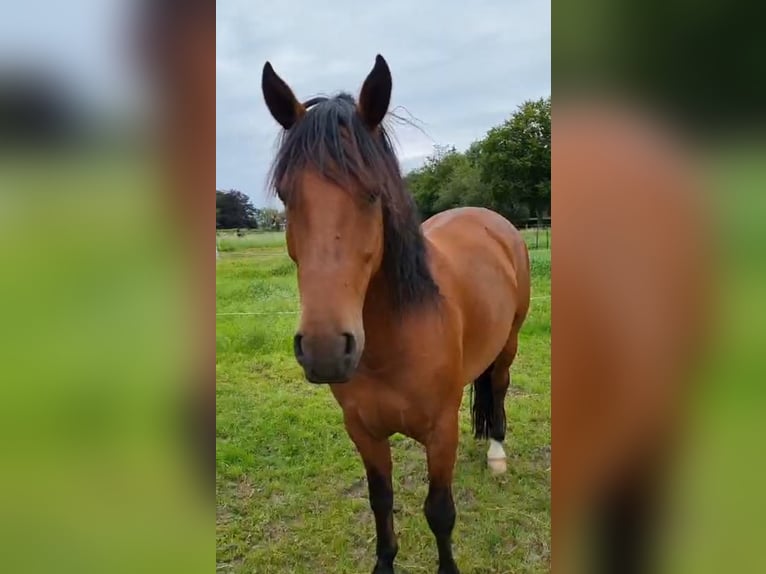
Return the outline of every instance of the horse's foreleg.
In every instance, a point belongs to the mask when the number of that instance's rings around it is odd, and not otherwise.
[[[424,506],[424,510],[429,526],[436,538],[439,560],[438,574],[460,574],[453,557],[451,543],[451,535],[455,522],[456,514],[452,491],[452,483],[458,439],[457,411],[443,420],[432,433],[426,445],[428,463],[429,489]]]
[[[394,574],[393,563],[398,550],[393,524],[393,507],[392,468],[390,445],[388,440],[379,440],[372,437],[360,426],[347,422],[347,429],[363,460],[367,476],[370,504],[375,517],[377,542],[376,549],[377,561],[372,574]]]

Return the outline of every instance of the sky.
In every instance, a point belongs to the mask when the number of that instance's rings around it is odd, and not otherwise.
[[[50,79],[65,96],[74,100],[86,111],[97,114],[130,113],[140,108],[145,102],[144,84],[135,60],[130,54],[138,4],[133,0],[27,0],[4,4],[0,21],[0,79],[7,70],[29,69]]]
[[[356,96],[378,53],[387,60],[393,77],[392,109],[403,115],[412,114],[426,134],[412,127],[395,125],[394,133],[400,162],[405,172],[420,165],[432,153],[434,144],[453,145],[461,151],[509,117],[522,101],[550,96],[550,3],[545,0],[487,0],[468,3],[439,0],[368,2],[334,0],[328,7],[314,1],[294,0],[289,3],[242,0],[217,1],[216,41],[217,189],[237,189],[248,194],[256,207],[279,205],[266,195],[266,178],[280,128],[267,111],[260,86],[262,68],[267,59],[300,99],[346,91]]]

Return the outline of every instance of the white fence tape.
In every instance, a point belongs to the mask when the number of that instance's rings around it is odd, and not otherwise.
[[[295,315],[300,312],[296,310],[294,311],[274,311],[252,312],[226,312],[216,313],[216,316],[261,316],[272,315]],[[545,296],[531,297],[530,300],[550,299],[550,294]]]

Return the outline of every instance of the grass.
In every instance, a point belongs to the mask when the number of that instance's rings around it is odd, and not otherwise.
[[[216,235],[219,252],[230,252],[256,248],[276,248],[284,245],[284,233],[276,231],[242,230],[239,236],[235,230],[219,230]],[[544,248],[550,248],[551,228],[542,228],[538,230],[531,228],[522,230],[522,233],[531,249]]]
[[[766,300],[763,287],[766,283],[766,268],[763,257],[766,246],[766,197],[763,193],[766,182],[763,144],[757,139],[756,144],[720,148],[706,158],[706,169],[712,191],[709,208],[716,224],[709,237],[717,252],[713,253],[711,280],[719,291],[717,304],[708,311],[714,319],[714,329],[707,333],[709,345],[690,399],[689,415],[684,420],[685,441],[668,501],[669,528],[663,532],[664,571],[682,574],[703,574],[723,572],[766,572],[766,555],[761,551],[763,518],[766,513],[766,500],[761,494],[766,478],[764,458],[755,454],[763,451],[764,439],[763,412],[766,407],[764,345],[766,337]]]
[[[246,231],[240,236],[234,231],[226,230],[217,232],[217,242],[219,251],[224,252],[228,252],[259,247],[281,247],[284,243],[284,233],[267,231],[266,232],[254,231]]]
[[[222,255],[217,268],[217,313],[257,312],[265,315],[218,315],[216,338],[217,362],[217,571],[243,573],[367,573],[374,566],[374,524],[362,464],[343,427],[341,412],[327,388],[308,385],[292,356],[291,339],[297,319],[298,296],[293,264],[287,257],[281,232],[219,238]],[[512,371],[512,387],[507,399],[508,429],[508,473],[494,478],[486,471],[486,446],[471,437],[467,395],[461,410],[461,433],[454,487],[458,517],[453,537],[456,560],[464,573],[549,572],[550,560],[550,299],[550,250],[531,251],[534,302],[521,336],[519,353]],[[399,539],[398,572],[436,572],[436,545],[421,510],[428,489],[424,449],[407,437],[393,436],[395,525]]]

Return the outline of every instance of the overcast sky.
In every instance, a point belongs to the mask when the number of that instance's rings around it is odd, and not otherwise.
[[[371,69],[377,52],[385,56],[393,75],[392,107],[402,106],[418,119],[428,136],[409,126],[396,126],[395,133],[400,160],[405,170],[418,166],[432,152],[434,143],[465,148],[509,116],[522,101],[550,95],[550,4],[548,0],[493,0],[448,3],[443,0],[364,2],[357,0],[337,0],[326,4],[296,0],[289,3],[242,0],[217,1],[217,162],[216,185],[218,189],[236,188],[248,194],[256,206],[267,205],[265,182],[279,128],[264,105],[260,86],[261,70],[267,59],[302,101],[318,94],[330,95],[342,90],[357,96],[362,82]]]
[[[26,0],[22,2],[9,2],[4,5],[0,18],[0,75],[9,70],[17,72],[28,67],[36,74],[45,75],[65,97],[74,99],[84,111],[95,113],[124,113],[141,105],[143,82],[136,63],[129,52],[134,31],[137,3],[133,0]]]

